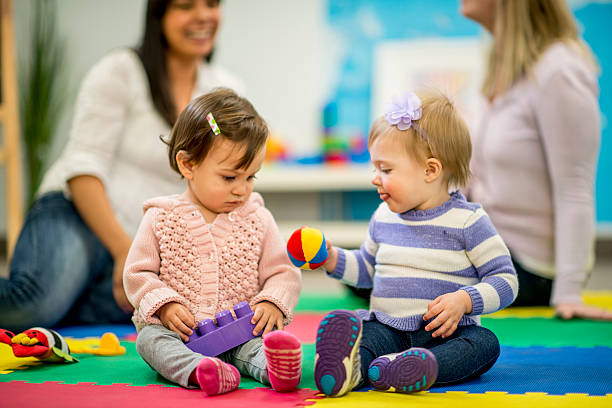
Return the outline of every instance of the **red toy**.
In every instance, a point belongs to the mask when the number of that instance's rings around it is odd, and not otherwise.
[[[10,331],[4,329],[0,329],[0,343],[4,343],[11,346],[13,353],[16,357],[34,357],[46,362],[79,362],[76,358],[71,355],[68,345],[63,337],[58,333],[53,330],[36,327],[25,331],[16,335]]]

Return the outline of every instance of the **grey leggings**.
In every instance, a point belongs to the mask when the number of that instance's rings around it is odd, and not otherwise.
[[[189,383],[190,376],[203,356],[188,349],[178,335],[161,325],[147,325],[139,331],[136,343],[137,351],[147,364],[165,378],[184,387],[193,388]],[[269,385],[269,381],[267,372],[262,337],[257,337],[218,356],[224,362],[234,365],[242,375],[247,375],[264,384]]]

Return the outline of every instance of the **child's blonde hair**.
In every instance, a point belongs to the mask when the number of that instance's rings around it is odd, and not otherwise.
[[[197,164],[204,160],[215,143],[221,140],[228,140],[239,145],[244,148],[243,155],[236,168],[247,168],[265,145],[269,132],[266,122],[260,116],[250,102],[230,89],[224,88],[217,88],[212,91],[193,100],[180,114],[171,132],[169,141],[167,142],[169,159],[171,168],[180,174],[176,157],[179,151],[185,151],[192,162]],[[211,112],[219,130],[215,132],[207,117]]]
[[[421,101],[422,114],[421,118],[413,122],[413,126],[405,130],[400,130],[394,125],[390,125],[383,115],[372,124],[368,140],[368,148],[378,137],[387,136],[395,138],[403,143],[407,151],[415,160],[423,162],[429,158],[436,158],[442,163],[444,179],[449,186],[462,187],[466,185],[470,176],[469,166],[472,149],[468,127],[449,98],[441,92],[436,90],[427,90],[416,93]]]

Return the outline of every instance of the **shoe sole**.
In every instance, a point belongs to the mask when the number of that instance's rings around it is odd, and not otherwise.
[[[437,378],[438,370],[438,365],[435,356],[429,350],[422,348],[413,348],[402,353],[392,360],[386,357],[379,357],[372,362],[368,370],[368,377],[372,386],[377,390],[386,391],[391,391],[403,393],[409,393],[426,390],[434,384]]]
[[[353,362],[359,350],[362,328],[361,322],[353,312],[342,310],[338,310],[327,314],[320,323],[317,334],[314,375],[316,385],[319,391],[329,396],[343,395],[350,390],[351,386]]]

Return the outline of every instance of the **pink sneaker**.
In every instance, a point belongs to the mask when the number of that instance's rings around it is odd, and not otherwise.
[[[239,386],[240,380],[240,375],[236,367],[226,363],[217,358],[211,357],[204,357],[198,364],[196,370],[196,377],[201,388],[208,396],[220,394],[235,390]]]
[[[278,392],[289,392],[296,389],[301,379],[302,353],[301,343],[294,335],[288,332],[279,330],[268,333],[263,340],[269,378],[273,389]]]

